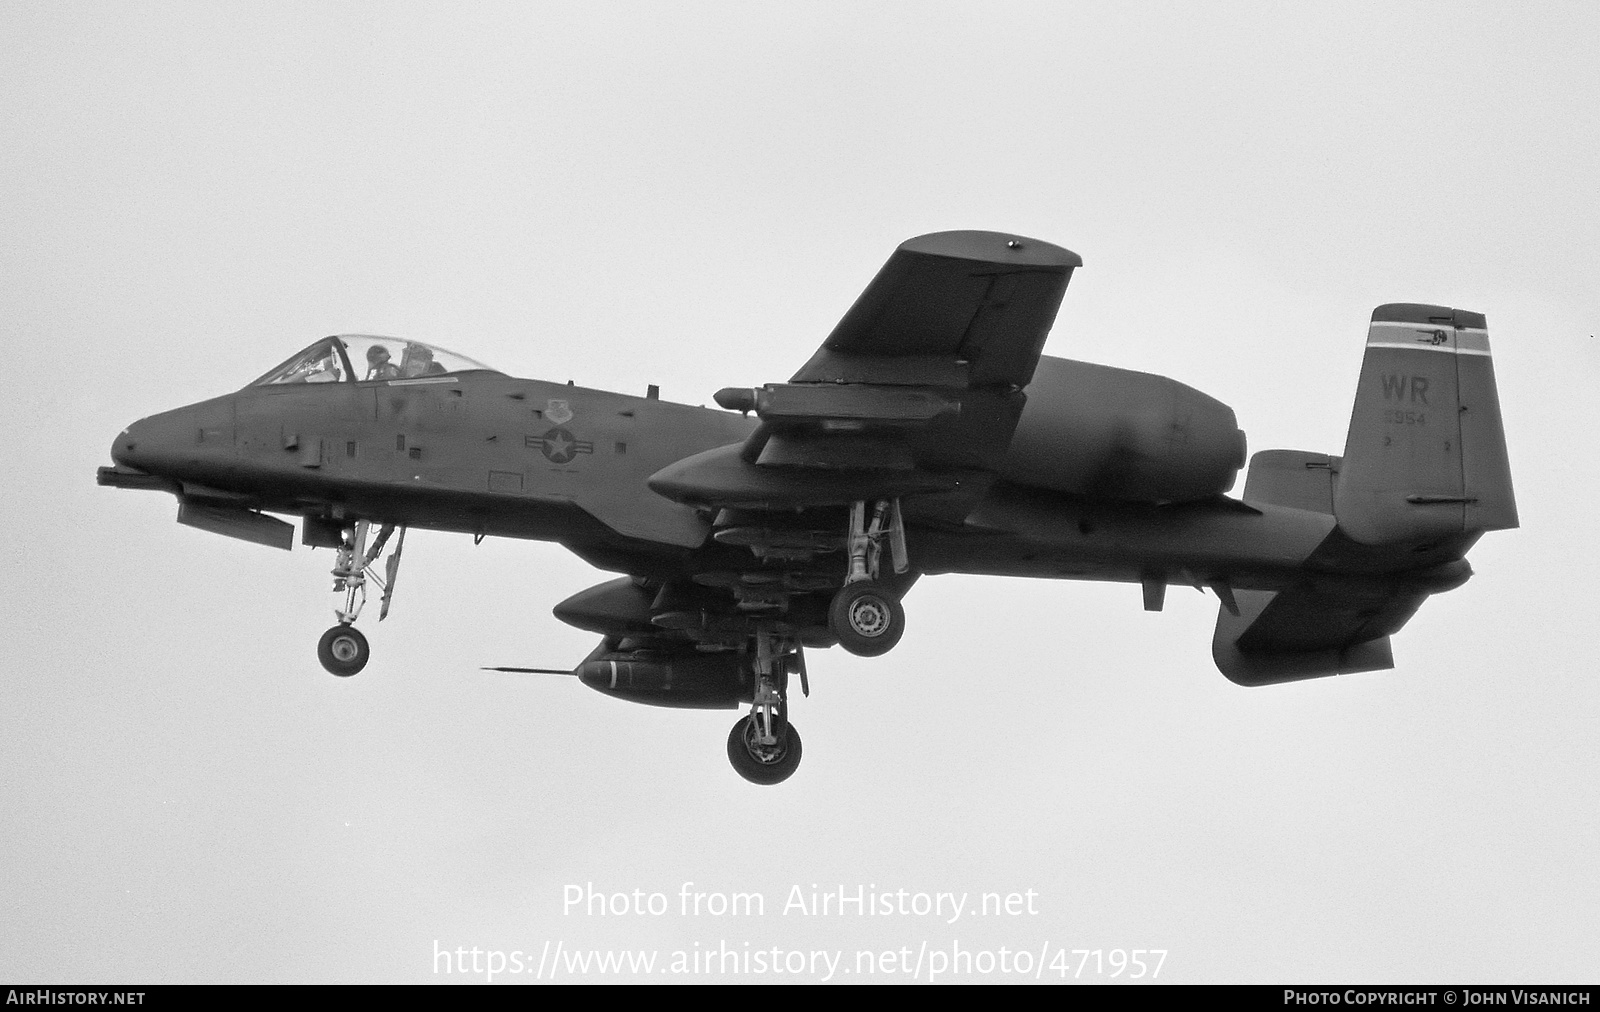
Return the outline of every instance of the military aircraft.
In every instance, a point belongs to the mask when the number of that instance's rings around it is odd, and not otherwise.
[[[727,738],[729,760],[747,781],[773,785],[794,773],[803,745],[787,708],[792,677],[810,694],[804,649],[837,646],[866,657],[892,650],[905,628],[902,598],[919,576],[946,572],[1139,583],[1146,610],[1160,610],[1169,583],[1211,589],[1221,601],[1212,654],[1225,676],[1247,687],[1393,667],[1390,639],[1429,595],[1459,587],[1472,573],[1463,555],[1483,532],[1518,526],[1484,316],[1441,306],[1391,303],[1373,312],[1344,455],[1273,448],[1253,455],[1242,497],[1230,497],[1246,448],[1230,407],[1166,377],[1040,355],[1079,256],[1046,241],[967,230],[917,236],[899,247],[817,351],[788,382],[720,389],[714,409],[509,376],[438,347],[393,338],[347,335],[321,339],[237,392],[142,419],[117,436],[99,484],[175,493],[180,524],[288,550],[299,517],[302,544],[335,549],[336,624],[321,637],[317,656],[331,674],[351,677],[368,664],[369,643],[355,625],[372,584],[387,615],[408,528],[555,541],[617,578],[575,594],[555,608],[556,618],[602,637],[594,651],[569,672],[589,687],[626,700],[667,707],[750,708]]]

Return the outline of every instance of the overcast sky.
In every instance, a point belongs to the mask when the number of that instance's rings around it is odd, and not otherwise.
[[[707,951],[942,951],[1166,949],[1161,981],[1589,981],[1600,963],[1600,695],[1593,658],[1600,239],[1600,17],[1591,5],[676,4],[6,4],[0,5],[0,291],[6,527],[0,630],[0,978],[49,982],[444,981],[438,949]],[[549,615],[562,598],[607,578],[550,544],[413,535],[390,620],[363,617],[375,658],[354,680],[328,677],[313,652],[331,617],[327,551],[282,553],[176,526],[171,497],[95,487],[115,433],[138,417],[233,390],[328,332],[387,333],[435,342],[511,373],[705,404],[718,387],[782,381],[805,361],[898,242],[950,227],[1007,230],[1059,243],[1083,255],[1046,352],[1170,375],[1230,403],[1255,449],[1341,450],[1371,308],[1391,300],[1443,303],[1487,314],[1523,528],[1484,537],[1466,587],[1430,601],[1394,642],[1396,670],[1247,691],[1224,680],[1209,657],[1215,598],[1174,587],[1162,614],[1143,613],[1138,587],[941,576],[907,597],[908,633],[884,659],[812,653],[812,696],[793,705],[806,760],[782,788],[753,788],[728,769],[723,740],[736,714],[631,707],[561,678],[480,673],[479,665],[570,666],[594,641]],[[1035,894],[1032,912],[976,918],[802,916],[784,904],[817,890]],[[665,915],[590,916],[562,907],[569,885],[670,899]],[[681,914],[689,891],[761,893],[764,917]]]

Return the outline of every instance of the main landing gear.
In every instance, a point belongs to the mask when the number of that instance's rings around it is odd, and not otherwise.
[[[905,622],[904,611],[897,597],[878,580],[881,555],[886,542],[894,574],[903,574],[909,566],[899,500],[878,500],[868,523],[865,501],[855,501],[851,507],[848,546],[850,558],[845,584],[834,596],[829,607],[828,620],[830,630],[846,651],[859,656],[880,656],[893,648],[903,635]]]
[[[787,718],[786,688],[790,671],[800,674],[803,690],[807,683],[800,645],[766,630],[759,630],[756,636],[755,683],[751,713],[732,726],[727,743],[728,757],[736,772],[750,782],[763,785],[777,784],[792,776],[802,757],[802,742],[798,732]]]
[[[366,601],[366,584],[369,579],[382,591],[379,621],[387,617],[401,557],[406,529],[402,526],[394,551],[386,561],[384,574],[380,576],[373,567],[396,528],[391,524],[384,524],[369,549],[367,543],[370,523],[361,519],[344,530],[337,550],[332,591],[344,594],[344,607],[334,609],[339,623],[323,634],[318,645],[318,659],[327,671],[339,677],[350,677],[362,670],[371,656],[367,638],[353,626]]]
[[[857,656],[870,657],[882,655],[894,647],[903,633],[905,620],[902,604],[880,585],[865,581],[847,585],[835,594],[830,605],[828,620],[830,628],[844,649]]]

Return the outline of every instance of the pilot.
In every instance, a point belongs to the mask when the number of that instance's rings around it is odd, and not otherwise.
[[[433,360],[433,353],[428,347],[417,344],[411,344],[406,347],[403,372],[407,378],[422,376],[442,375],[446,372],[445,368]]]
[[[322,357],[311,365],[306,373],[292,381],[315,383],[336,382],[340,380],[339,362],[330,348]]]
[[[374,345],[366,351],[369,368],[365,379],[370,380],[376,380],[395,379],[400,377],[400,369],[390,361],[390,353],[384,345]]]

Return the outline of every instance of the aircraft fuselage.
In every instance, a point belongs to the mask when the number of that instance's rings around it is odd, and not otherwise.
[[[258,386],[143,419],[118,436],[111,454],[120,467],[160,476],[184,497],[270,513],[359,518],[406,527],[560,542],[603,569],[638,572],[641,564],[662,577],[693,572],[734,551],[709,539],[712,515],[654,493],[646,481],[683,457],[746,440],[757,423],[736,413],[586,388],[479,372],[427,380]],[[1168,505],[1130,503],[1021,487],[1004,481],[989,486],[963,523],[908,523],[917,571],[1138,582],[1152,574],[1200,586],[1222,578],[1235,587],[1270,590],[1294,579],[1336,526],[1330,514],[1263,504],[1248,507],[1222,498]],[[1440,558],[1404,560],[1408,569],[1425,568]]]

